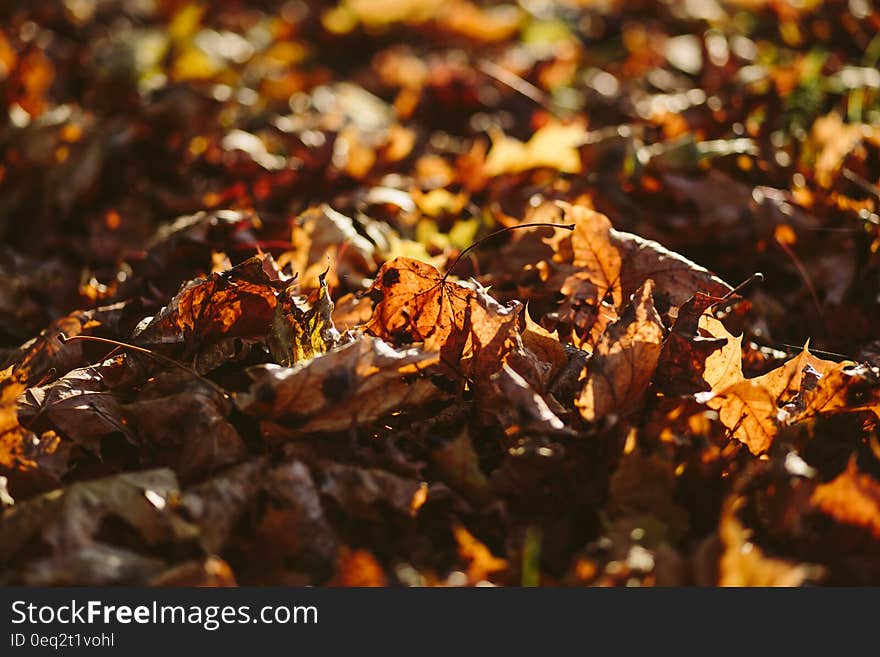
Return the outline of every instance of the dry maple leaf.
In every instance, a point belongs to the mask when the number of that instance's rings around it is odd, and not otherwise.
[[[369,336],[361,336],[356,340],[290,368],[273,365],[255,366],[248,371],[254,381],[248,394],[239,395],[236,402],[244,412],[265,419],[283,418],[285,424],[301,431],[338,431],[378,419],[392,411],[418,406],[439,395],[440,391],[431,383],[420,376],[420,372],[438,363],[438,356],[419,349],[396,350],[382,340]]]
[[[847,412],[870,411],[880,419],[880,378],[875,368],[864,365],[848,366],[844,363],[833,363],[825,369],[824,374],[813,387],[802,392],[798,401],[799,411],[794,418],[795,422],[819,415]]]
[[[29,424],[38,418],[49,422],[61,435],[100,457],[101,453],[101,438],[117,432],[131,442],[135,439],[123,416],[121,404],[108,385],[104,375],[111,369],[111,365],[75,369],[48,385],[29,389],[21,404],[20,417]]]
[[[567,365],[569,359],[556,331],[548,331],[532,319],[526,307],[524,314],[525,323],[521,331],[521,338],[523,346],[541,363],[548,367],[542,378],[546,385]]]
[[[570,236],[559,231],[548,242],[555,251],[554,260],[565,263],[570,262],[573,269],[561,283],[560,290],[564,300],[559,310],[561,319],[572,326],[577,336],[593,345],[608,325],[617,319],[622,301],[621,280],[621,256],[610,240],[611,222],[606,216],[582,205],[559,204],[565,214],[565,220],[574,223],[575,228]]]
[[[378,273],[369,293],[377,301],[371,318],[364,327],[365,331],[398,346],[421,342],[425,351],[440,353],[441,361],[447,366],[468,376],[488,375],[500,367],[503,354],[510,348],[512,335],[516,329],[519,305],[504,307],[481,289],[473,290],[445,280],[433,266],[417,260],[401,257],[385,263]]]
[[[697,400],[718,411],[721,422],[730,430],[733,437],[746,444],[754,455],[761,454],[769,448],[777,434],[782,421],[788,421],[787,415],[782,415],[782,407],[796,395],[800,389],[805,369],[809,367],[821,374],[825,372],[833,372],[840,367],[837,363],[816,358],[809,351],[809,344],[796,356],[777,368],[759,377],[747,378],[743,375],[742,365],[741,336],[734,338],[725,328],[722,323],[707,313],[700,318],[700,326],[712,336],[726,339],[728,343],[707,357],[702,376],[712,390],[697,394]]]
[[[35,338],[25,343],[16,350],[15,359],[15,370],[27,373],[26,382],[30,385],[35,385],[44,380],[47,374],[63,373],[82,365],[84,360],[83,344],[78,342],[63,343],[59,336],[72,337],[82,335],[95,335],[103,332],[114,333],[126,312],[128,303],[122,302],[84,311],[76,311],[55,320]]]
[[[778,432],[780,424],[778,399],[774,393],[759,381],[747,379],[727,386],[709,399],[708,405],[718,410],[720,421],[731,430],[733,436],[747,445],[752,454],[761,454],[769,448]]]
[[[709,359],[716,351],[725,347],[729,342],[728,338],[703,336],[700,332],[699,322],[705,311],[723,299],[697,293],[680,308],[674,325],[664,345],[655,383],[667,394],[682,395],[708,391],[712,388],[705,379],[704,370]]]
[[[653,281],[656,305],[665,311],[680,306],[698,292],[717,297],[727,294],[732,288],[707,270],[655,242],[627,233],[615,230],[606,216],[580,204],[557,203],[558,209],[564,213],[564,221],[576,224],[571,236],[560,231],[548,241],[555,253],[553,258],[559,271],[558,276],[566,276],[560,281],[556,280],[565,299],[559,311],[562,321],[570,323],[584,343],[593,344],[609,324],[617,319],[622,303],[649,279]]]
[[[743,497],[733,497],[724,504],[719,527],[719,535],[723,546],[719,566],[718,586],[742,587],[747,586],[774,587],[789,587],[800,586],[817,579],[821,576],[821,570],[810,564],[799,563],[786,559],[767,555],[764,550],[753,542],[753,533],[743,526],[737,512],[746,504]]]
[[[652,294],[653,286],[652,281],[648,281],[634,294],[631,302],[618,321],[608,327],[597,345],[592,358],[586,366],[587,377],[581,393],[576,402],[582,416],[589,421],[596,421],[613,413],[619,415],[632,411],[641,399],[650,384],[661,353],[665,330],[658,314],[654,307]]]
[[[616,309],[621,305],[623,298],[621,288],[621,274],[622,260],[620,252],[614,247],[609,238],[612,227],[610,220],[604,215],[581,205],[574,205],[565,208],[565,220],[575,223],[575,229],[571,234],[572,264],[582,270],[587,276],[587,280],[596,287],[595,299],[600,300],[608,299]]]
[[[183,343],[189,346],[196,342],[203,343],[222,336],[265,336],[269,331],[276,304],[276,288],[283,287],[270,256],[254,256],[225,272],[189,282],[175,296],[149,323],[137,336],[138,340],[148,344]]]
[[[880,482],[870,475],[859,471],[855,457],[849,461],[846,469],[830,482],[819,484],[815,489],[810,500],[811,504],[841,524],[864,528],[873,539],[880,540]]]

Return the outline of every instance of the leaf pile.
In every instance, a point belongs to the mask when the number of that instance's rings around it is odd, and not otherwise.
[[[880,585],[880,75],[880,11],[856,1],[557,2],[296,0],[123,2],[34,0],[0,7],[0,577],[1,584],[436,586],[507,585]]]

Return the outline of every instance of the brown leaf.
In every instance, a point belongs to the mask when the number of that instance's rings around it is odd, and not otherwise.
[[[236,525],[244,515],[247,509],[265,483],[266,463],[261,459],[255,459],[230,468],[217,474],[209,480],[187,489],[181,497],[181,506],[200,528],[200,542],[207,553],[218,553],[224,549]]]
[[[859,471],[855,458],[851,458],[846,469],[830,482],[819,484],[813,492],[810,503],[841,524],[862,528],[876,540],[880,540],[880,481],[870,475]]]
[[[248,370],[254,381],[248,394],[239,395],[236,402],[245,413],[268,419],[284,418],[285,424],[302,432],[317,431],[341,431],[377,419],[395,410],[418,406],[440,395],[439,390],[419,373],[438,362],[437,355],[426,353],[420,349],[396,350],[380,339],[368,336],[362,336],[356,340],[291,368],[268,365],[257,366]]]
[[[530,386],[528,382],[506,363],[502,369],[491,377],[491,381],[495,395],[484,400],[484,404],[499,418],[509,435],[524,432],[535,432],[552,434],[566,431],[566,426],[549,407],[547,401]]]
[[[621,286],[624,297],[632,293],[649,278],[654,282],[657,306],[664,309],[680,306],[698,292],[721,298],[733,289],[729,285],[709,271],[684,257],[667,249],[655,241],[647,240],[636,235],[611,229],[609,239],[621,254]]]
[[[715,319],[705,311],[723,299],[697,293],[678,309],[676,320],[663,348],[655,382],[664,393],[675,395],[682,395],[711,390],[710,386],[705,379],[705,368],[709,358],[718,350],[726,346],[729,341],[727,337],[706,337],[700,333],[699,323],[705,314],[706,322]]]
[[[821,373],[825,371],[834,372],[838,367],[837,363],[816,358],[810,353],[808,343],[799,355],[791,359],[781,366],[761,376],[749,379],[745,378],[742,368],[741,336],[734,338],[716,318],[704,313],[699,324],[711,334],[727,339],[727,344],[707,357],[702,378],[712,387],[710,391],[698,394],[697,399],[719,412],[720,420],[731,432],[734,437],[747,445],[753,454],[761,454],[769,448],[778,432],[781,422],[788,422],[788,417],[781,414],[781,408],[799,392],[804,371],[808,366]]]
[[[112,476],[88,482],[71,484],[66,488],[44,494],[5,510],[0,518],[0,562],[27,561],[33,545],[42,545],[49,555],[28,564],[22,576],[31,584],[65,584],[86,582],[100,584],[143,581],[164,567],[163,561],[124,549],[127,532],[134,531],[144,547],[195,540],[198,529],[173,513],[174,501],[178,488],[174,474],[168,470],[153,470]],[[113,534],[100,530],[113,520],[123,523]],[[121,547],[114,544],[119,539]]]
[[[665,311],[683,304],[697,293],[720,297],[732,290],[729,286],[705,269],[652,241],[613,229],[607,217],[583,205],[558,204],[566,222],[574,222],[575,228],[570,237],[560,230],[549,242],[555,252],[554,259],[560,269],[556,277],[565,276],[559,287],[565,299],[559,310],[561,320],[573,326],[578,336],[587,343],[594,344],[608,324],[616,320],[624,299],[628,298],[649,279],[654,283],[654,295],[658,307]]]
[[[334,305],[334,309],[331,317],[335,327],[342,333],[368,322],[372,315],[372,303],[368,296],[359,296],[349,293],[337,300]]]
[[[588,363],[586,380],[576,404],[585,420],[593,422],[612,414],[620,415],[630,412],[637,406],[651,381],[660,356],[664,335],[663,325],[653,305],[653,282],[647,281],[636,293],[618,321],[608,327],[596,347],[593,357]]]
[[[575,223],[575,228],[570,237],[573,256],[572,264],[581,269],[588,278],[584,279],[596,287],[594,298],[599,302],[607,299],[616,308],[620,307],[623,299],[621,288],[621,276],[622,260],[620,251],[612,244],[610,238],[612,226],[610,220],[604,215],[581,205],[565,207],[565,220]]]
[[[703,370],[703,378],[711,390],[722,390],[728,386],[741,381],[745,378],[742,369],[742,336],[735,337],[727,331],[723,324],[709,313],[704,313],[699,319],[699,326],[708,335],[716,339],[723,339],[727,342],[722,348],[712,353],[707,357]]]
[[[447,366],[468,376],[490,374],[501,366],[502,355],[510,348],[510,335],[515,331],[518,306],[504,307],[481,289],[475,291],[458,284],[444,281],[437,270],[430,265],[411,258],[398,258],[384,264],[378,273],[369,294],[378,300],[370,320],[364,327],[367,332],[388,341],[397,346],[419,342],[427,352],[439,352],[441,360]]]
[[[172,372],[151,381],[136,400],[123,406],[122,414],[127,424],[135,435],[142,461],[149,467],[160,466],[171,466],[182,480],[187,482],[242,459],[247,453],[245,445],[234,426],[227,419],[231,408],[216,390],[197,380],[181,377],[178,372]]]
[[[404,478],[383,470],[329,462],[321,465],[323,481],[320,487],[321,494],[334,500],[345,514],[354,517],[372,519],[378,521],[382,519],[381,508],[388,508],[406,517],[415,516],[423,502],[423,498],[427,485],[417,480]]]
[[[0,374],[0,476],[6,477],[9,493],[15,499],[23,499],[60,485],[60,477],[66,468],[68,450],[62,447],[60,439],[54,432],[47,432],[38,439],[33,433],[20,425],[18,416],[19,398],[24,391],[28,373],[23,369],[12,374],[11,369]]]
[[[827,368],[825,373],[814,387],[804,391],[797,403],[803,409],[794,417],[796,421],[804,420],[818,415],[845,412],[870,411],[880,419],[880,385],[876,372],[866,365],[848,366],[844,363],[831,363]]]
[[[228,271],[186,283],[168,305],[163,308],[137,336],[139,340],[151,345],[184,343],[189,346],[223,336],[264,336],[268,334],[276,304],[275,290],[282,286],[270,257],[254,256]]]
[[[350,587],[383,587],[387,585],[384,570],[370,551],[363,549],[353,549],[342,545],[336,565],[336,574],[327,586]]]
[[[466,427],[456,436],[431,451],[431,460],[440,473],[442,479],[453,489],[461,493],[466,499],[478,505],[486,502],[491,495],[489,488],[489,481],[480,467],[479,458],[474,448],[470,433]]]
[[[778,432],[780,424],[777,398],[770,389],[757,380],[746,379],[726,386],[707,401],[709,406],[719,411],[719,417],[722,423],[731,430],[733,436],[747,445],[753,454],[761,454],[769,448]]]
[[[306,572],[329,573],[338,549],[338,539],[325,517],[319,494],[308,468],[298,460],[276,466],[265,474],[262,481],[262,488],[266,497],[266,503],[256,520],[253,530],[244,536],[248,554],[246,566],[261,573],[282,577],[292,568]]]
[[[49,385],[29,389],[21,407],[19,415],[23,420],[30,422],[37,418],[50,422],[57,432],[100,457],[101,453],[101,438],[117,432],[133,443],[134,436],[123,418],[121,404],[105,380],[104,371],[111,369],[111,365],[75,369]]]
[[[580,338],[593,345],[608,325],[617,319],[617,313],[622,302],[621,281],[621,254],[610,242],[611,223],[607,217],[583,205],[557,204],[564,211],[564,221],[575,223],[575,229],[569,235],[559,229],[548,242],[555,251],[554,260],[561,263],[570,263],[572,267],[566,267],[567,275],[560,285],[560,292],[565,298],[558,311],[561,320],[570,325]]]
[[[686,534],[689,524],[688,513],[676,499],[676,484],[675,463],[660,453],[646,454],[635,451],[622,456],[619,465],[610,478],[608,492],[609,497],[605,510],[609,518],[617,528],[627,534],[637,528],[642,529],[645,542],[655,544],[665,541],[674,543]]]
[[[522,345],[540,362],[549,366],[545,376],[545,382],[549,383],[568,363],[568,357],[556,331],[550,332],[534,321],[526,308],[524,315],[526,324],[521,332]]]
[[[817,577],[817,569],[809,564],[800,563],[786,559],[767,555],[764,550],[753,542],[751,533],[742,523],[737,513],[744,503],[743,498],[735,497],[726,502],[721,517],[719,532],[723,547],[723,551],[720,559],[718,585],[736,587],[752,586],[767,587],[792,587],[801,586]]]

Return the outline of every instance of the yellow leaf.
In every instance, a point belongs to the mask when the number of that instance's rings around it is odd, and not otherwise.
[[[168,31],[172,39],[176,42],[181,42],[189,39],[197,32],[200,27],[202,19],[206,9],[204,5],[194,2],[183,6],[174,16],[169,24]]]
[[[534,133],[528,142],[524,143],[514,138],[500,134],[493,136],[493,144],[484,164],[484,174],[491,177],[509,173],[517,173],[536,168],[552,168],[564,173],[582,173],[582,167],[579,148],[585,142],[587,134],[585,126],[579,123],[564,125],[558,122],[550,122]]]

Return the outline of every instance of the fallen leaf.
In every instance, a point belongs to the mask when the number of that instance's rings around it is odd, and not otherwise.
[[[396,345],[421,343],[426,352],[439,352],[441,361],[455,371],[461,371],[466,375],[487,375],[500,368],[503,355],[509,348],[511,335],[516,330],[518,305],[505,308],[481,289],[473,290],[458,284],[445,281],[431,265],[409,258],[398,258],[385,264],[379,271],[369,293],[377,301],[371,319],[363,329]]]
[[[718,585],[729,587],[757,586],[762,587],[796,587],[804,585],[816,579],[819,574],[814,566],[768,555],[752,539],[752,533],[744,527],[736,512],[743,506],[743,498],[734,498],[727,501],[722,512],[719,530],[723,551],[720,559]]]
[[[181,376],[179,372],[171,372],[148,383],[137,399],[122,406],[122,417],[134,435],[142,462],[148,467],[171,466],[185,483],[243,459],[247,452],[244,442],[228,419],[232,405],[219,395],[218,391],[201,381]]]
[[[387,585],[387,580],[383,569],[372,553],[364,549],[352,549],[346,546],[342,546],[338,557],[335,576],[328,584],[329,586],[350,587],[383,587]]]
[[[202,342],[224,336],[264,336],[268,334],[276,304],[276,289],[284,286],[273,269],[271,258],[255,256],[228,271],[186,283],[174,298],[136,336],[141,342],[151,345],[184,343],[188,347],[197,341]]]
[[[582,169],[579,147],[586,142],[587,131],[582,124],[576,123],[566,125],[556,122],[549,122],[534,133],[526,143],[499,133],[493,137],[493,143],[484,163],[484,175],[491,177],[507,174],[515,174],[532,169],[545,167],[572,174],[581,173]]]
[[[830,482],[820,484],[814,489],[810,503],[841,524],[862,528],[876,540],[880,537],[880,481],[868,474],[860,472],[855,460],[851,458],[845,470]]]
[[[489,580],[491,575],[506,570],[509,564],[506,560],[494,556],[487,546],[476,538],[463,525],[454,525],[453,530],[458,547],[459,556],[467,565],[467,575],[469,584],[476,584],[480,582]]]
[[[276,307],[268,340],[268,346],[277,363],[288,367],[327,351],[338,343],[339,334],[334,326],[332,316],[334,305],[327,290],[326,273],[320,277],[320,287],[317,299],[310,307],[303,309],[293,296],[291,287],[281,293]]]
[[[663,344],[665,329],[653,305],[653,282],[647,281],[635,294],[618,321],[608,327],[597,345],[592,358],[586,366],[586,379],[576,404],[583,418],[592,423],[611,414],[622,415],[634,410],[649,386],[659,359]]]
[[[31,499],[3,511],[0,521],[0,561],[27,560],[29,555],[21,552],[37,541],[48,551],[48,556],[30,565],[24,574],[29,583],[46,585],[85,581],[104,584],[137,581],[163,568],[163,561],[125,549],[126,531],[116,530],[116,539],[123,542],[119,545],[113,545],[114,534],[99,533],[103,525],[111,520],[122,521],[127,531],[134,531],[146,548],[171,543],[183,543],[196,540],[198,529],[174,514],[174,499],[178,489],[176,477],[170,470],[161,469],[112,476],[88,482],[76,483]],[[115,552],[117,568],[102,572],[111,563]]]
[[[476,504],[484,504],[491,495],[489,488],[489,482],[481,468],[478,456],[474,448],[472,439],[469,431],[465,428],[456,436],[437,447],[431,451],[431,460],[440,473],[444,481],[454,490],[458,491],[467,499]]]
[[[286,424],[301,432],[340,431],[377,419],[397,409],[417,407],[438,396],[441,391],[419,374],[438,362],[438,356],[416,348],[397,350],[378,338],[365,336],[290,368],[273,365],[257,366],[248,371],[254,381],[249,393],[238,396],[237,403],[243,412],[262,418],[283,419]]]
[[[373,468],[367,468],[337,463],[325,463],[322,467],[323,481],[320,488],[321,494],[334,500],[345,514],[355,517],[371,519],[378,522],[382,517],[382,508],[388,508],[406,517],[415,516],[419,508],[418,499],[424,494],[425,484],[417,480],[404,478],[389,472]]]

